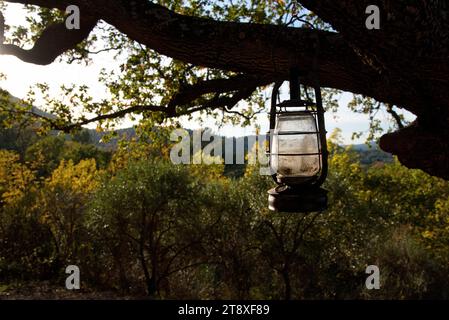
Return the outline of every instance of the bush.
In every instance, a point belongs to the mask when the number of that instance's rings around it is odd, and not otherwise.
[[[112,267],[107,271],[114,276],[122,289],[127,289],[135,283],[146,284],[133,289],[139,291],[145,290],[149,296],[165,296],[170,294],[170,280],[172,275],[200,263],[194,257],[187,254],[200,246],[201,218],[197,209],[198,198],[196,197],[197,185],[185,167],[172,165],[163,161],[143,161],[131,164],[126,168],[119,171],[117,175],[103,181],[90,207],[89,214],[89,231],[96,235],[96,240],[106,245],[100,256],[104,258],[103,265]]]

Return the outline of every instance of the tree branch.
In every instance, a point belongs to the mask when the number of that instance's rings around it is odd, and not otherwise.
[[[70,3],[80,6],[84,15],[88,14],[104,20],[132,39],[160,53],[185,62],[207,67],[272,77],[272,81],[279,79],[287,79],[290,67],[295,66],[308,71],[316,59],[321,85],[372,97],[381,102],[400,105],[417,114],[431,98],[440,102],[449,100],[448,80],[449,66],[446,59],[448,52],[447,28],[442,28],[443,34],[434,34],[434,30],[426,20],[428,16],[443,26],[448,21],[440,17],[433,18],[434,9],[427,2],[414,0],[406,3],[389,0],[382,1],[381,12],[385,27],[370,33],[365,26],[367,0],[359,1],[349,0],[335,1],[327,0],[323,1],[299,0],[302,4],[333,25],[340,33],[280,26],[220,21],[178,14],[162,6],[146,0],[123,1],[119,0],[74,0]],[[69,1],[43,0],[14,0],[9,2],[29,4],[62,9]],[[411,28],[407,20],[394,17],[389,20],[385,15],[403,11],[410,21],[416,20],[423,26],[422,31],[429,35],[416,39],[416,28]],[[432,89],[433,94],[424,97],[420,94],[423,87]],[[27,58],[23,52],[9,49],[8,53]],[[436,81],[430,85],[421,80],[426,75]],[[437,51],[431,56],[421,49],[429,47]],[[303,80],[305,84],[313,84],[306,76]],[[61,47],[54,52],[64,52],[67,48]],[[314,50],[314,43],[318,43],[319,53]],[[425,42],[429,39],[433,40],[430,47]],[[36,59],[42,63],[52,59]],[[420,47],[420,54],[415,54]],[[411,68],[410,61],[415,62]],[[410,43],[417,44],[410,47]]]
[[[68,132],[75,129],[80,128],[85,125],[95,122],[111,119],[115,119],[123,117],[128,114],[134,113],[138,113],[146,111],[163,112],[167,112],[167,108],[162,106],[148,105],[138,105],[127,108],[111,113],[101,115],[88,119],[73,124],[67,125],[62,125],[64,126],[59,125],[53,126],[53,129]]]
[[[146,111],[159,112],[164,113],[167,118],[172,118],[190,114],[207,109],[222,109],[230,113],[237,113],[230,110],[240,101],[246,99],[257,89],[257,85],[253,83],[252,87],[242,89],[237,91],[230,97],[219,97],[220,90],[224,91],[234,87],[236,79],[223,79],[211,80],[212,83],[205,82],[189,87],[194,92],[189,92],[185,90],[182,96],[175,95],[167,106],[149,105],[139,105],[133,106],[114,112],[79,121],[71,124],[61,125],[57,120],[43,116],[31,111],[17,111],[11,110],[9,111],[23,114],[27,114],[48,122],[53,129],[68,132],[88,124],[104,120],[121,118],[128,114],[135,113],[141,113]],[[217,89],[219,92],[212,98],[198,106],[185,109],[186,110],[176,110],[179,105],[172,103],[175,100],[180,103],[188,104],[192,102],[189,98],[194,100],[199,97],[201,92],[207,93],[214,88],[211,83],[218,84]],[[195,89],[201,89],[196,92]],[[229,86],[225,85],[229,82]],[[208,90],[200,90],[206,88]]]
[[[3,43],[4,37],[4,17],[0,12],[0,32],[1,32],[0,36],[2,40],[0,46],[0,54],[5,55],[13,55],[25,62],[41,65],[46,65],[51,63],[59,56],[65,52],[76,47],[81,42],[86,39],[97,23],[98,20],[87,14],[81,14],[81,25],[79,30],[70,30],[66,28],[65,23],[53,24],[47,27],[36,41],[32,49],[26,50],[16,45]]]
[[[110,0],[72,0],[73,3],[83,8],[83,17],[85,11],[112,25],[132,39],[160,53],[182,61],[196,65],[256,75],[269,76],[271,80],[288,79],[289,69],[295,64],[303,70],[309,70],[316,59],[321,83],[325,87],[331,87],[362,94],[395,104],[408,105],[399,99],[409,92],[400,87],[386,95],[383,89],[383,82],[377,73],[360,61],[359,57],[340,35],[334,32],[269,25],[218,21],[202,18],[181,15],[146,0],[132,1]],[[47,7],[54,7],[57,1],[33,0],[16,0],[17,3],[34,4]],[[303,81],[307,84],[312,84],[314,80],[304,76]],[[318,41],[320,52],[315,52],[314,46]],[[62,52],[68,48],[61,48],[57,52]],[[9,51],[11,55],[19,52]],[[416,101],[410,97],[411,102]]]
[[[260,77],[249,75],[240,74],[228,79],[216,79],[204,81],[201,81],[193,85],[182,88],[172,99],[169,104],[169,106],[184,105],[200,97],[205,94],[212,93],[223,93],[235,91],[250,87],[255,88],[267,85],[273,81],[268,77]]]
[[[398,128],[401,129],[405,128],[404,127],[404,124],[403,124],[401,116],[394,110],[392,105],[390,104],[386,104],[386,111],[392,116],[396,123]]]

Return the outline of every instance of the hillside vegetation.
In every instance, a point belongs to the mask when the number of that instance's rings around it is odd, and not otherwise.
[[[173,165],[169,159],[170,145],[165,139],[121,139],[113,150],[106,151],[97,148],[83,135],[68,138],[53,135],[28,139],[27,133],[19,133],[20,139],[13,138],[11,128],[1,134],[0,170],[0,296],[12,298],[17,297],[68,298],[64,286],[66,266],[74,264],[81,269],[82,290],[72,294],[76,298],[106,295],[110,297],[150,297],[164,299],[230,299],[441,298],[449,298],[448,242],[449,238],[449,183],[416,170],[407,169],[394,160],[390,162],[377,161],[362,164],[360,154],[353,149],[340,147],[331,138],[330,174],[325,186],[330,192],[329,211],[311,214],[285,214],[268,212],[266,190],[273,186],[272,180],[260,174],[257,166],[249,165],[238,167],[238,174],[229,174],[224,165]],[[381,272],[381,290],[365,289],[366,267],[373,264],[378,265]],[[43,287],[50,288],[42,294]]]

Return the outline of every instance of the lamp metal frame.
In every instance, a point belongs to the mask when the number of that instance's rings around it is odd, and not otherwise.
[[[290,100],[277,103],[281,83],[274,86],[272,95],[270,115],[270,132],[268,133],[269,141],[267,148],[267,152],[271,167],[272,156],[284,156],[301,157],[319,155],[320,159],[319,164],[320,166],[318,175],[311,179],[300,186],[310,186],[319,187],[326,180],[328,172],[328,154],[324,114],[325,112],[323,107],[321,91],[318,79],[314,76],[313,87],[315,95],[315,102],[309,99],[305,100],[301,100],[301,88],[299,79],[300,73],[298,68],[292,68],[290,72]],[[284,114],[291,115],[310,114],[313,116],[317,130],[315,131],[286,131],[275,133],[280,136],[285,135],[317,135],[318,149],[318,153],[271,153],[271,146],[272,142],[271,135],[275,131],[277,116]],[[277,178],[277,172],[272,175],[274,181],[278,184],[281,185]],[[296,110],[290,111],[294,107]]]

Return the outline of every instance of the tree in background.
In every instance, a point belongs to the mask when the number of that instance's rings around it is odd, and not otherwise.
[[[84,160],[75,165],[70,159],[68,162],[62,160],[59,165],[52,173],[50,177],[45,180],[40,191],[38,202],[41,207],[41,221],[49,227],[55,240],[55,245],[57,254],[55,259],[61,266],[71,264],[79,264],[80,260],[89,249],[85,241],[87,238],[85,227],[85,215],[86,207],[89,202],[90,198],[95,190],[102,173],[98,170],[94,159]]]
[[[208,224],[203,222],[198,202],[196,182],[190,176],[187,170],[181,167],[177,167],[165,162],[153,160],[145,162],[130,163],[128,167],[119,171],[117,175],[102,183],[93,201],[89,215],[90,224],[107,245],[110,254],[115,257],[116,267],[119,271],[122,282],[127,284],[125,269],[138,267],[143,277],[147,294],[153,297],[170,296],[170,288],[173,284],[169,280],[173,274],[206,262],[188,253],[199,249],[201,242],[202,230],[207,230]],[[123,250],[129,251],[126,255],[129,260],[122,259]]]

